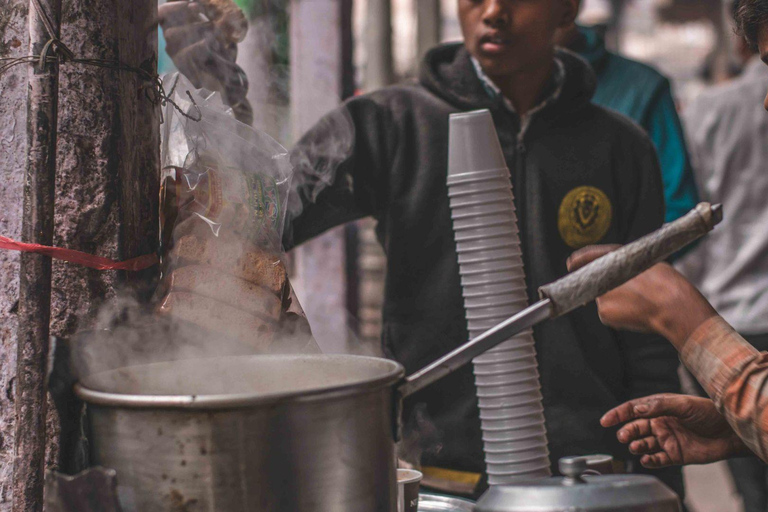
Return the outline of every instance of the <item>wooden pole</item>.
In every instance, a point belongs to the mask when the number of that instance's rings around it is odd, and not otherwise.
[[[51,260],[41,255],[25,253],[21,255],[20,267],[19,316],[16,388],[16,423],[15,434],[13,512],[42,512],[46,438],[46,376],[48,349],[51,289]],[[28,103],[27,126],[28,147],[24,189],[22,240],[51,246],[53,236],[58,84],[58,63],[40,61],[30,65],[28,80]],[[31,55],[41,55],[45,48],[55,49],[49,45],[53,37],[59,38],[61,5],[60,0],[31,0],[29,10],[29,50]]]

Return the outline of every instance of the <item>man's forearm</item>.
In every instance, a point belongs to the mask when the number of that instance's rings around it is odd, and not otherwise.
[[[721,317],[716,316],[707,320],[692,332],[682,346],[681,355],[684,363],[691,371],[713,400],[718,409],[747,447],[764,460],[768,462],[768,419],[764,418],[768,410],[768,390],[765,386],[768,381],[768,353],[760,353],[731,328]]]

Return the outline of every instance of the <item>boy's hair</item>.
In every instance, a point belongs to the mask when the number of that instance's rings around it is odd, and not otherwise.
[[[745,37],[747,41],[753,50],[757,51],[758,34],[762,26],[768,23],[768,0],[735,0],[734,5],[734,15],[736,23],[737,31],[741,36]]]

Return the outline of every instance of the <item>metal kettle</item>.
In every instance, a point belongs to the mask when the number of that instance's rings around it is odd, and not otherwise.
[[[651,476],[633,474],[596,476],[584,475],[587,470],[587,459],[583,457],[567,457],[559,461],[560,473],[566,476],[522,482],[513,486],[498,486],[490,488],[477,503],[475,512],[681,512],[681,505],[678,496],[660,481]]]

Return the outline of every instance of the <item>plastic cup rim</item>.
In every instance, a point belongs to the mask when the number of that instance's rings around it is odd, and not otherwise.
[[[458,255],[460,265],[466,264],[470,264],[485,263],[494,261],[507,260],[511,257],[516,257],[521,255],[516,253],[511,255],[507,252],[506,254],[501,254],[493,256],[483,255],[471,255],[467,253],[461,254]],[[464,258],[462,262],[462,257]]]
[[[490,394],[480,395],[480,391],[478,388],[478,399],[483,399],[506,398],[516,396],[532,390],[519,391],[511,392],[506,392],[498,394]],[[533,382],[538,385],[534,388],[540,392],[540,387],[538,384],[538,378],[530,378],[525,380],[518,382],[507,384],[508,385],[514,384],[517,385],[521,384],[525,382]],[[480,387],[499,387],[497,386],[477,386]]]
[[[547,457],[547,461],[546,465],[538,466],[532,469],[518,472],[492,472],[490,467],[488,468],[486,473],[490,476],[495,476],[502,477],[506,476],[511,477],[527,475],[531,473],[536,473],[542,470],[550,468],[550,464]],[[488,463],[489,466],[493,464],[496,465],[505,465],[507,464]]]
[[[501,370],[491,371],[486,373],[482,373],[478,372],[478,368],[476,366],[474,369],[474,374],[477,378],[478,376],[487,377],[494,377],[500,375],[504,375],[508,374],[513,373],[520,370]],[[517,361],[509,361],[505,363],[492,363],[495,364],[505,364],[514,363],[529,359],[532,359],[529,364],[533,365],[538,368],[538,365],[534,357],[526,356],[521,358]],[[530,369],[526,367],[522,369]]]
[[[475,206],[484,206],[498,203],[507,206],[512,206],[514,205],[512,196],[510,192],[509,198],[488,199],[478,198],[476,200],[468,201],[457,201],[458,198],[450,198],[449,202],[451,210]]]
[[[533,447],[529,448],[524,447],[522,448],[510,450],[494,450],[488,447],[484,447],[484,453],[503,454],[510,453],[510,454],[523,452],[535,450],[539,450],[542,446],[547,447],[546,441],[546,443],[533,445]]]
[[[530,439],[537,438],[547,438],[546,429],[541,433],[530,434],[522,437],[508,438],[501,440],[490,440],[485,437],[485,432],[483,432],[482,438],[483,442],[499,443],[504,442],[502,443],[517,442],[526,441]]]
[[[467,271],[460,268],[459,273],[463,276],[469,276],[481,274],[486,274],[498,272],[504,272],[524,267],[523,263],[511,262],[503,264],[507,266],[498,270],[475,270]],[[524,274],[524,270],[523,268],[523,276]]]
[[[479,228],[501,225],[512,224],[517,224],[512,220],[505,217],[504,219],[499,219],[495,221],[489,221],[485,223],[478,221],[478,224],[474,224],[465,226],[456,226],[455,221],[453,227],[454,231],[460,231]],[[459,223],[463,221],[463,219],[458,219]]]
[[[533,405],[540,404],[543,398],[539,397],[530,401],[519,404],[512,406],[508,404],[502,405],[495,405],[491,406],[487,405],[485,406],[479,405],[480,413],[485,410],[493,410],[506,409]]]
[[[503,176],[509,178],[509,171],[507,167],[499,168],[495,168],[483,170],[466,171],[461,173],[455,173],[447,175],[447,181],[448,185],[460,184],[461,183],[470,182],[473,180],[478,180],[487,179],[487,176]]]
[[[456,242],[456,252],[459,254],[490,251],[509,248],[517,248],[515,254],[522,254],[519,243],[513,240],[506,240],[502,237],[486,237],[484,240],[495,242],[500,245],[486,246],[479,248],[464,248],[460,247],[460,244],[474,243],[477,241],[462,241]],[[498,239],[500,240],[493,240]]]

